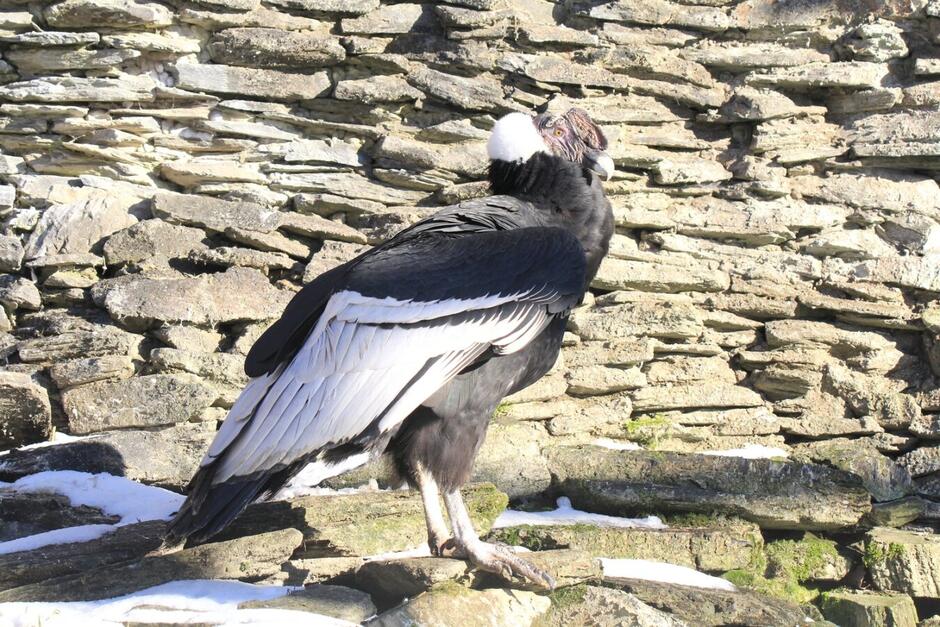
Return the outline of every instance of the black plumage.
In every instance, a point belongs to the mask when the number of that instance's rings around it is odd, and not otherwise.
[[[549,582],[540,572],[468,536],[457,489],[467,481],[493,411],[503,397],[534,383],[552,367],[559,352],[568,312],[580,301],[606,252],[613,229],[612,212],[597,176],[587,167],[606,146],[602,134],[577,133],[586,115],[570,117],[553,118],[546,134],[546,116],[532,121],[552,151],[539,151],[521,161],[492,160],[488,176],[495,196],[468,201],[442,210],[356,258],[318,277],[295,296],[281,317],[258,340],[247,356],[245,370],[253,379],[230,414],[190,486],[189,497],[169,527],[167,543],[204,540],[220,530],[251,501],[278,490],[308,463],[337,464],[358,453],[390,454],[402,476],[423,490],[432,550],[439,553],[444,546],[436,494],[442,489],[460,550],[484,568]],[[564,149],[551,148],[559,126],[567,123]]]

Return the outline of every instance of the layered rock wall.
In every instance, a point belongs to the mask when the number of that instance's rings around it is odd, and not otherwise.
[[[113,454],[98,457],[99,469],[118,467],[132,477],[171,486],[184,484],[242,385],[244,353],[303,283],[442,205],[485,194],[485,138],[495,119],[507,112],[584,107],[605,128],[619,172],[607,186],[619,229],[587,303],[573,314],[562,360],[550,376],[501,407],[478,465],[479,478],[492,479],[515,498],[538,494],[551,483],[553,447],[610,438],[618,445],[688,451],[767,448],[859,474],[876,503],[905,503],[907,519],[940,520],[940,187],[940,2],[793,2],[716,0],[580,2],[456,0],[448,4],[380,3],[376,0],[11,1],[0,12],[0,350],[0,446],[43,441],[52,431],[89,436]]]

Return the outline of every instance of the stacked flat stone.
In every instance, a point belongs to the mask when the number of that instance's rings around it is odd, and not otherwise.
[[[767,529],[838,531],[913,525],[913,532],[872,532],[870,546],[910,544],[914,558],[870,566],[873,587],[930,600],[939,592],[920,583],[937,547],[915,534],[940,522],[940,2],[886,2],[870,15],[841,2],[781,4],[772,0],[449,1],[423,4],[354,0],[190,0],[165,4],[148,0],[14,0],[0,10],[0,421],[0,449],[42,441],[53,431],[96,436],[119,454],[129,477],[179,488],[184,485],[244,381],[241,358],[303,283],[442,206],[487,193],[485,140],[496,118],[510,111],[585,109],[604,127],[619,171],[607,185],[618,229],[587,302],[573,313],[561,360],[551,374],[500,407],[477,466],[477,479],[494,481],[514,499],[536,499],[553,485],[605,485],[605,472],[630,487],[592,505],[653,514],[660,502],[677,511],[724,511]],[[600,437],[683,454],[760,445],[786,451],[802,471],[709,458],[695,499],[683,497],[685,457],[669,458],[663,485],[642,485],[649,453],[596,449],[608,466],[578,477],[563,460]],[[822,603],[835,616],[910,614],[905,599],[874,600],[852,593]],[[782,486],[770,486],[780,471],[801,478],[792,495],[838,503],[801,520],[799,506],[767,508],[762,498],[784,498]],[[347,480],[386,479],[381,467],[370,467]],[[741,471],[771,487],[740,485]],[[18,476],[9,463],[0,481]]]

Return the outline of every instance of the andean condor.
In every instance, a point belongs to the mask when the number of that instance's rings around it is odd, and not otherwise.
[[[222,529],[252,501],[275,493],[307,465],[323,478],[384,453],[389,453],[402,477],[421,490],[432,554],[465,556],[482,569],[552,587],[552,578],[505,548],[479,540],[458,489],[467,481],[493,412],[502,398],[535,383],[556,362],[569,311],[580,302],[606,251],[613,231],[612,211],[597,175],[609,178],[614,168],[604,135],[583,110],[573,109],[562,115],[510,113],[497,122],[488,143],[490,184],[494,195],[445,208],[358,257],[317,277],[294,297],[279,320],[260,337],[247,356],[245,370],[251,379],[227,416],[189,486],[187,499],[169,526],[164,547],[203,541]],[[440,506],[441,494],[454,531],[451,539]]]

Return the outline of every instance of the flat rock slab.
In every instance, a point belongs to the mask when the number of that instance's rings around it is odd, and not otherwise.
[[[101,281],[92,290],[92,297],[109,312],[112,318],[130,330],[143,330],[162,323],[168,324],[183,323],[206,327],[238,321],[257,321],[275,318],[282,312],[292,294],[275,288],[261,272],[256,269],[233,267],[222,273],[193,277],[181,275],[177,278],[125,276]]]
[[[221,537],[236,537],[287,527],[302,530],[305,540],[304,549],[296,557],[353,556],[366,556],[412,548],[426,543],[427,535],[424,514],[419,495],[416,491],[373,491],[346,495],[307,496],[287,501],[272,501],[252,505],[223,532]],[[464,489],[464,496],[473,521],[478,531],[488,531],[492,523],[505,508],[508,498],[491,484],[477,484]]]
[[[298,32],[266,28],[235,28],[218,32],[208,44],[208,52],[215,63],[264,68],[293,67],[299,69],[331,65],[341,62],[346,58],[346,52],[337,39],[328,34],[305,31]]]
[[[104,255],[108,266],[143,261],[157,255],[162,255],[170,258],[185,257],[193,250],[201,250],[207,248],[203,242],[206,234],[202,230],[179,225],[169,224],[161,220],[154,219],[143,221],[112,234],[104,244]]]
[[[67,390],[62,396],[63,407],[69,420],[69,431],[75,435],[118,428],[163,426],[188,421],[196,417],[215,400],[218,394],[214,389],[197,379],[171,375],[157,374],[137,377],[117,382],[97,382]]]
[[[380,615],[369,623],[378,627],[398,627],[402,625],[459,625],[467,627],[488,627],[494,625],[529,625],[552,605],[548,597],[531,592],[505,589],[469,590],[457,584],[447,584],[416,597]]]
[[[539,625],[546,627],[568,627],[576,625],[591,625],[597,627],[620,627],[626,625],[637,627],[686,627],[687,623],[665,612],[660,611],[631,594],[622,590],[590,585],[557,590],[549,597],[555,599],[548,613],[540,618]]]
[[[519,556],[542,570],[551,574],[559,589],[588,582],[599,582],[603,575],[600,560],[587,551],[571,549],[556,549],[523,553]],[[489,572],[476,570],[470,585],[475,588],[484,588],[503,587],[507,585],[504,580]],[[514,588],[544,592],[544,590],[535,586],[529,582],[515,579],[508,584]]]
[[[105,197],[95,197],[73,203],[52,206],[43,213],[25,248],[25,258],[29,260],[51,255],[92,252],[103,239],[118,231],[137,223],[137,218],[129,212],[126,203]]]
[[[912,596],[936,599],[940,599],[940,537],[936,536],[886,528],[878,528],[871,531],[866,539],[866,565],[872,582],[878,590],[904,592]]]
[[[19,601],[81,601],[115,597],[171,581],[191,579],[232,579],[251,580],[274,574],[304,539],[299,531],[290,528],[250,537],[202,545],[169,554],[149,557],[127,564],[99,568],[23,586],[0,592],[0,602]]]
[[[119,517],[104,514],[97,508],[82,505],[73,507],[69,498],[60,494],[0,491],[0,542],[3,542],[61,528],[90,524],[112,524],[119,521]]]
[[[73,102],[116,103],[153,101],[156,83],[149,76],[125,75],[120,78],[86,78],[59,76],[45,77],[11,83],[0,86],[0,98],[16,102],[45,102],[52,103]]]
[[[246,68],[236,66],[209,64],[190,64],[180,63],[175,66],[178,88],[237,96],[256,97],[277,100],[292,101],[313,99],[323,95],[331,89],[329,74],[323,71],[311,74],[301,74],[268,69]]]
[[[554,482],[560,492],[570,497],[576,508],[616,514],[662,511],[684,511],[727,514],[755,522],[763,528],[820,530],[837,529],[854,526],[871,508],[871,498],[857,477],[845,472],[821,466],[761,459],[696,455],[654,451],[620,451],[584,446],[559,446],[547,450]]]
[[[92,541],[50,545],[32,550],[0,555],[0,590],[6,590],[64,576],[93,570],[106,565],[139,558],[160,546],[166,526],[165,521],[147,521],[116,528],[113,532]]]
[[[802,625],[806,623],[806,614],[798,605],[785,601],[751,592],[737,592],[682,586],[646,581],[617,582],[618,587],[634,595],[642,601],[691,625],[706,627],[730,625]]]
[[[155,216],[171,223],[199,227],[221,234],[228,228],[233,227],[262,232],[269,232],[277,228],[279,222],[278,211],[263,207],[255,203],[227,201],[206,196],[169,193],[161,193],[154,196],[152,211]]]
[[[763,549],[763,540],[757,525],[742,521],[730,521],[710,527],[690,528],[671,527],[667,529],[624,528],[589,525],[529,526],[506,527],[491,531],[487,539],[514,545],[520,545],[535,551],[556,548],[578,549],[596,557],[640,559],[653,559],[705,571],[722,572],[747,566],[755,552]]]
[[[355,575],[355,587],[368,592],[374,598],[381,608],[388,608],[406,598],[412,598],[443,582],[465,580],[469,577],[472,567],[469,563],[459,559],[432,557],[420,557],[382,561],[381,560],[367,561],[358,568]]]
[[[183,423],[163,428],[135,429],[120,429],[97,433],[80,441],[63,443],[55,446],[10,451],[0,465],[0,481],[13,481],[27,475],[50,470],[71,470],[93,473],[103,472],[180,491],[190,480],[216,432],[214,421]],[[158,456],[153,451],[161,451]]]
[[[106,23],[110,28],[130,27],[155,29],[173,24],[173,15],[168,7],[158,3],[136,0],[66,0],[47,7],[43,13],[49,25],[58,28],[96,28]]]
[[[821,596],[818,604],[825,618],[839,625],[910,627],[916,627],[918,623],[917,611],[912,599],[908,595],[893,593],[877,593],[847,590],[843,591],[824,592]]]
[[[32,381],[31,377],[25,374],[9,372],[0,372],[0,448],[4,448],[41,441],[47,438],[51,432],[51,409],[47,391]]]
[[[341,586],[329,585],[313,585],[281,597],[263,601],[252,601],[239,604],[239,609],[276,609],[309,612],[359,624],[376,614],[376,607],[368,594],[358,590]]]

